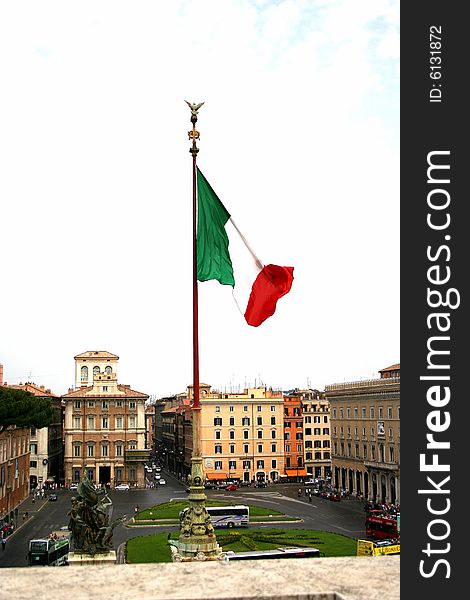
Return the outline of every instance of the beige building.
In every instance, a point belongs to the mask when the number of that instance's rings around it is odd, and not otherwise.
[[[331,438],[330,415],[330,402],[325,398],[323,393],[313,390],[301,390],[299,393],[301,397],[302,407],[302,414],[304,430],[304,448],[305,458],[304,462],[307,475],[317,478],[324,479],[331,477]]]
[[[331,407],[333,485],[370,500],[382,503],[400,503],[400,364],[395,364],[380,371],[380,378],[376,379],[329,385],[325,387],[325,397],[329,400]]]
[[[128,483],[134,487],[145,487],[144,464],[148,459],[149,451],[146,447],[145,403],[148,398],[147,394],[133,390],[128,385],[118,384],[117,370],[119,357],[106,351],[88,351],[74,357],[76,387],[62,397],[65,407],[64,427],[65,443],[65,485],[80,481],[85,470],[88,477],[96,483],[113,486],[120,483]]]
[[[211,390],[209,385],[201,384],[200,389],[202,454],[204,458],[204,469],[206,478],[210,480],[236,479],[247,482],[254,481],[274,481],[284,473],[283,423],[283,409],[284,403],[282,391],[275,391],[266,387],[246,388],[240,393],[224,393]],[[193,386],[188,386],[188,396],[192,398]]]

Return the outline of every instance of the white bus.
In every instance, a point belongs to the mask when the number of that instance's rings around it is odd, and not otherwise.
[[[245,505],[234,505],[230,506],[208,506],[206,509],[211,518],[211,521],[214,528],[248,527],[249,523],[249,507]],[[180,522],[182,522],[189,507],[187,507],[180,512]]]

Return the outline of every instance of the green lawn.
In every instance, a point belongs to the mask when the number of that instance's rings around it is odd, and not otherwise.
[[[286,530],[278,529],[267,529],[259,530],[244,529],[235,531],[231,530],[225,530],[217,532],[217,540],[224,550],[232,550],[236,552],[260,549],[269,549],[289,546],[312,547],[318,548],[324,556],[356,556],[356,540],[340,534],[326,532],[297,529]],[[171,556],[168,544],[168,533],[160,533],[155,535],[138,537],[128,541],[126,545],[127,563],[142,563],[171,562]],[[179,532],[171,533],[171,539],[178,539]]]
[[[190,504],[188,500],[181,500],[177,501],[163,503],[144,510],[135,515],[135,521],[167,520],[172,519],[179,520],[179,512]],[[285,514],[271,508],[249,505],[250,511],[250,516],[256,517],[273,515],[274,516],[282,516]],[[207,500],[206,505],[209,506],[225,506],[230,505],[233,503]]]

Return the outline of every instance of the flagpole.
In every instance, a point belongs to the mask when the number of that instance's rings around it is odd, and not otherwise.
[[[189,139],[193,141],[190,150],[192,157],[193,250],[193,392],[192,419],[193,445],[192,450],[189,501],[189,506],[180,524],[180,534],[178,542],[170,541],[172,556],[173,561],[214,560],[220,560],[223,555],[217,542],[211,520],[206,508],[206,496],[204,490],[204,478],[201,433],[201,411],[199,381],[198,313],[197,253],[197,175],[196,158],[199,151],[196,144],[200,136],[195,127],[199,109],[203,103],[195,104],[186,101],[191,110],[191,118],[192,128],[188,133]]]

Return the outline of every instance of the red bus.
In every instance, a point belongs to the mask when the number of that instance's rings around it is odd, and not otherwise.
[[[379,511],[372,511],[367,515],[365,524],[366,534],[367,537],[373,539],[399,539],[400,535],[400,515],[389,515]]]

